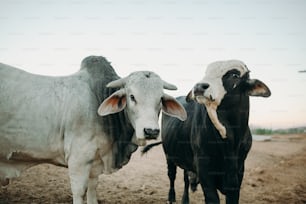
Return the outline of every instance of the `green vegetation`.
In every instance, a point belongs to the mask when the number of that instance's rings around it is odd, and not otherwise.
[[[252,134],[259,135],[269,135],[273,134],[273,130],[271,129],[259,128],[255,128],[257,129],[253,129],[251,130]]]
[[[306,133],[306,127],[299,127],[295,128],[281,129],[274,129],[276,130],[264,128],[252,128],[251,130],[252,134],[257,135],[264,135],[281,134],[297,134]]]

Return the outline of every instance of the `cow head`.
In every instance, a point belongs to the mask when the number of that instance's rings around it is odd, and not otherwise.
[[[181,120],[185,120],[187,116],[186,112],[182,105],[172,97],[164,93],[162,89],[177,90],[176,86],[163,81],[159,76],[152,72],[146,71],[142,71],[138,72],[134,72],[127,77],[110,82],[106,87],[117,88],[121,88],[103,101],[98,110],[98,114],[102,116],[119,112],[124,110],[135,131],[135,136],[136,136],[138,145],[146,145],[146,139],[155,139],[158,137],[160,130],[158,122],[160,110],[171,116],[176,117]]]
[[[221,137],[226,138],[226,129],[218,119],[217,111],[216,111],[218,107],[226,97],[229,97],[237,95],[237,93],[246,95],[251,96],[256,96],[269,97],[271,93],[268,87],[262,82],[256,79],[249,79],[249,71],[247,67],[243,62],[236,60],[229,60],[227,61],[219,61],[209,64],[207,68],[206,73],[203,79],[194,86],[187,96],[187,100],[193,99],[199,103],[205,105],[209,116],[212,122],[221,135]]]

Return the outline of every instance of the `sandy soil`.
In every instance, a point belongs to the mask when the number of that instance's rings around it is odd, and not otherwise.
[[[247,159],[245,177],[241,191],[241,198],[240,203],[262,204],[266,203],[273,204],[306,204],[306,135],[291,135],[289,136],[273,136],[272,141],[266,142],[254,142],[252,149]],[[139,150],[133,154],[131,161],[119,171],[111,175],[101,175],[99,179],[98,192],[99,203],[104,204],[132,204],[166,203],[168,191],[168,182],[166,164],[164,155],[161,146],[151,150],[147,155],[141,157]],[[67,169],[46,164],[30,168],[20,177],[12,181],[10,185],[5,189],[0,189],[0,204],[19,203],[25,204],[30,203],[72,203],[69,181],[67,174]],[[183,181],[182,170],[178,170],[176,182],[177,200],[179,204],[183,189]],[[202,193],[200,185],[197,192],[190,194],[191,203],[195,204],[202,203],[204,199]],[[224,199],[222,195],[222,203],[224,203]]]

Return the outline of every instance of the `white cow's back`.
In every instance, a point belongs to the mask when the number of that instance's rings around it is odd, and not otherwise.
[[[67,114],[72,115],[70,111],[72,106],[77,105],[81,106],[77,93],[78,89],[82,96],[88,89],[87,84],[82,81],[81,73],[67,77],[51,77],[35,75],[8,66],[0,63],[0,157],[0,161],[2,157],[5,160],[13,156],[21,159],[30,160],[34,158],[38,160],[50,159],[50,162],[58,163],[65,166],[64,156],[63,137],[67,121]]]

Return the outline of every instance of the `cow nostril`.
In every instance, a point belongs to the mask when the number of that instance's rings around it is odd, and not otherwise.
[[[197,95],[203,95],[204,91],[209,87],[209,84],[207,83],[199,83],[195,85],[194,90],[194,94]]]
[[[209,86],[209,84],[207,83],[201,83],[199,84],[198,84],[200,88],[204,89],[204,90],[208,88]]]
[[[148,139],[156,139],[159,134],[160,130],[158,129],[144,128],[145,138]]]

